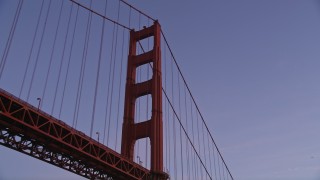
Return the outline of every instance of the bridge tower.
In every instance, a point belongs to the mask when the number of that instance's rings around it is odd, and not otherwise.
[[[167,179],[168,175],[163,172],[163,135],[162,112],[162,89],[161,66],[160,26],[160,25],[156,20],[153,25],[138,31],[131,30],[130,35],[128,62],[125,95],[124,114],[124,118],[122,132],[121,154],[125,157],[133,161],[134,155],[134,146],[136,141],[143,138],[149,138],[151,145],[151,169],[152,179],[161,180]],[[139,123],[135,123],[135,105],[136,101],[139,97],[150,94],[152,99],[152,108],[151,119]],[[138,83],[136,81],[136,70],[138,67],[152,62],[152,79]],[[147,52],[137,55],[137,43],[141,40],[145,39],[153,36],[153,49]]]

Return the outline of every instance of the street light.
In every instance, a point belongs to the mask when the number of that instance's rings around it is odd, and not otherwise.
[[[38,97],[37,99],[38,101],[38,110],[39,112],[41,102],[41,98]]]
[[[142,165],[143,162],[140,160],[140,156],[137,156],[137,158],[139,165],[143,166]]]
[[[97,136],[97,139],[99,143],[99,137],[100,133],[98,132],[96,132]]]

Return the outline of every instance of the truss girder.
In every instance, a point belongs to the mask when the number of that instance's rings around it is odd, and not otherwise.
[[[150,179],[151,177],[149,170],[123,157],[118,153],[114,151],[61,121],[30,105],[5,91],[0,88],[0,144],[23,153],[54,165],[84,177],[91,179]]]

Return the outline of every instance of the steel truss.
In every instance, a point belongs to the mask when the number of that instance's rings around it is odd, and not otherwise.
[[[62,122],[21,100],[1,89],[0,90],[0,144],[33,157],[69,171],[89,179],[140,179],[144,180],[152,178],[149,170],[121,156],[121,155],[100,143]]]

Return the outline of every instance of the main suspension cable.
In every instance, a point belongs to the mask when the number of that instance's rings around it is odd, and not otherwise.
[[[106,16],[99,13],[93,10],[92,9],[85,6],[80,3],[79,3],[74,0],[69,0],[72,2],[89,11],[94,14],[96,14],[96,15],[101,17],[109,21],[122,27],[128,30],[132,30],[130,28],[116,21],[111,19]]]
[[[154,21],[157,21],[155,19],[149,16],[145,13],[136,8],[130,4],[123,0],[120,0],[121,2],[127,5],[131,8],[135,10],[141,14]]]

